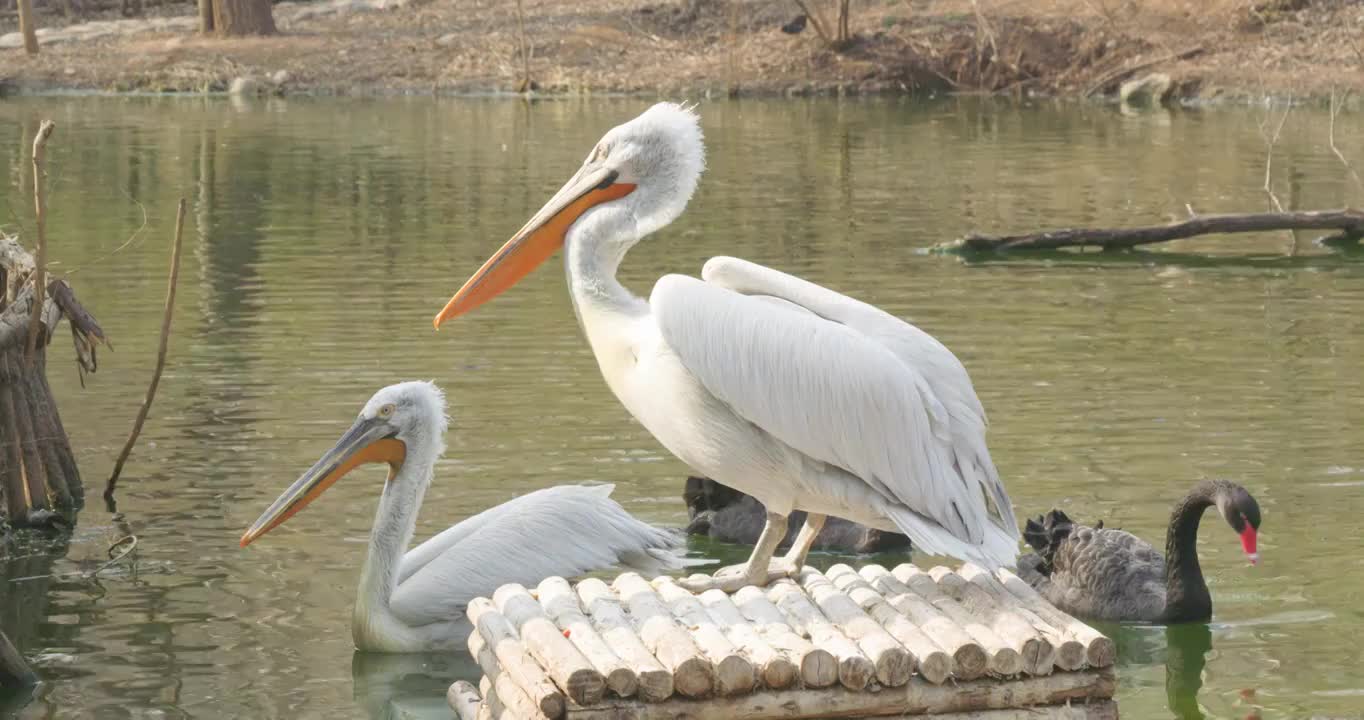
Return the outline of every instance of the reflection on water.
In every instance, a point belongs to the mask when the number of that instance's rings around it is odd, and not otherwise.
[[[448,687],[455,679],[465,679],[477,685],[482,674],[477,665],[468,655],[394,654],[364,653],[356,651],[352,658],[352,673],[355,703],[373,720],[389,720],[401,718],[439,718],[446,720],[452,715],[445,698]]]
[[[0,584],[0,623],[49,680],[22,716],[293,717],[441,713],[441,686],[470,667],[458,657],[413,660],[352,658],[348,618],[383,472],[357,472],[293,521],[244,552],[235,545],[242,530],[338,436],[370,393],[400,379],[435,378],[450,398],[454,426],[419,520],[418,540],[515,494],[563,482],[609,481],[629,511],[658,524],[684,525],[683,468],[634,422],[603,385],[553,263],[481,311],[434,335],[429,320],[465,277],[561,184],[604,130],[646,107],[641,99],[549,102],[271,99],[257,103],[155,98],[35,98],[0,102],[0,225],[27,231],[31,168],[21,151],[43,117],[60,127],[51,145],[50,255],[118,347],[83,391],[59,346],[48,370],[88,483],[104,476],[127,431],[153,363],[175,200],[183,194],[192,204],[169,362],[149,423],[121,481],[120,520],[89,506],[68,545],[0,560],[0,578],[45,577]],[[630,254],[621,279],[641,293],[663,272],[698,272],[706,257],[731,253],[798,273],[909,318],[942,340],[966,362],[992,421],[990,447],[1023,516],[1053,507],[1159,540],[1171,505],[1197,477],[1231,476],[1253,491],[1265,511],[1261,567],[1245,568],[1234,536],[1208,525],[1200,549],[1216,605],[1211,650],[1177,630],[1124,628],[1120,699],[1125,716],[1290,717],[1356,712],[1355,642],[1364,622],[1350,611],[1364,581],[1350,572],[1364,539],[1354,508],[1364,500],[1358,429],[1364,422],[1364,268],[1358,255],[1328,251],[1282,233],[1181,242],[1145,254],[1021,257],[981,262],[921,254],[919,249],[969,231],[1006,232],[1049,226],[1143,224],[1196,213],[1263,210],[1263,147],[1256,110],[1132,114],[1092,105],[879,101],[744,102],[702,104],[709,168],[687,214]],[[1295,109],[1275,150],[1273,181],[1284,204],[1305,210],[1364,202],[1326,143],[1327,113]],[[129,532],[139,537],[136,570],[73,576],[104,561],[107,546]],[[747,550],[696,542],[693,553],[736,562]],[[1364,136],[1359,116],[1340,117],[1337,139]]]

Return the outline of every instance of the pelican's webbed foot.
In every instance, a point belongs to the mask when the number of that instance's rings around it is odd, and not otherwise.
[[[712,589],[718,589],[727,593],[733,593],[746,586],[755,586],[762,587],[778,579],[798,577],[801,568],[785,558],[770,560],[765,570],[750,563],[730,566],[720,569],[712,575],[697,574],[678,580],[678,584],[692,593],[699,593]]]

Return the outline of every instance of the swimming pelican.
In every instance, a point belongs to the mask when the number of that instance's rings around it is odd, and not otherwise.
[[[680,558],[673,551],[681,539],[635,519],[610,497],[612,485],[551,487],[523,495],[466,519],[405,553],[414,533],[417,512],[444,448],[443,438],[447,424],[444,395],[432,382],[406,382],[380,389],[339,441],[277,499],[240,539],[242,548],[296,514],[347,473],[365,462],[389,464],[352,617],[352,637],[358,649],[381,652],[415,652],[463,649],[470,627],[463,610],[469,601],[508,583],[534,584],[552,575],[572,576],[622,563],[650,573],[679,566]]]
[[[1019,533],[1012,507],[985,445],[986,416],[963,366],[947,348],[923,331],[876,308],[791,275],[735,258],[714,257],[704,265],[701,279],[669,274],[657,281],[647,302],[631,294],[614,276],[628,249],[681,215],[705,165],[702,134],[694,111],[663,102],[603,136],[571,179],[461,287],[434,320],[435,326],[474,309],[509,288],[562,246],[573,305],[605,379],[617,398],[665,447],[696,471],[757,498],[767,509],[766,525],[747,564],[723,569],[710,579],[690,581],[689,587],[734,589],[798,572],[827,514],[908,535],[920,551],[972,560],[993,568],[1015,562]],[[796,508],[808,512],[806,524],[785,557],[768,564],[786,531],[787,517]]]

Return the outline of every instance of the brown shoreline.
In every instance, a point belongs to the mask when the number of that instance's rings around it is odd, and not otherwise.
[[[526,2],[526,32],[532,48],[531,73],[536,93],[544,95],[833,96],[965,93],[1057,97],[1114,96],[1122,82],[1155,72],[1169,79],[1167,100],[1234,101],[1276,96],[1320,98],[1364,91],[1364,6],[1344,0],[1209,0],[1194,10],[1180,0],[1151,0],[1121,11],[1099,12],[1109,4],[1092,0],[981,1],[978,16],[968,0],[870,0],[853,4],[851,43],[837,52],[824,45],[810,26],[796,35],[781,31],[800,11],[786,0],[666,0],[584,0],[574,3],[541,0]],[[0,89],[13,93],[86,92],[212,93],[229,91],[237,78],[249,78],[245,92],[332,95],[454,95],[509,94],[522,83],[515,16],[496,0],[477,0],[473,4],[415,0],[397,7],[316,12],[317,3],[275,6],[282,33],[269,38],[204,39],[182,29],[108,33],[99,38],[47,45],[32,59],[20,49],[0,49]],[[155,8],[174,18],[194,9],[187,4]],[[57,31],[62,29],[58,18],[39,17]]]

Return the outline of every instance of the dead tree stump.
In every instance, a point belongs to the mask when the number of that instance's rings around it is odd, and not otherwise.
[[[40,319],[41,327],[35,351],[30,359],[25,352],[34,303],[33,285],[30,280],[34,267],[33,257],[12,238],[0,237],[0,352],[0,517],[15,526],[46,524],[59,517],[70,521],[83,501],[83,488],[75,459],[46,376],[46,350],[61,319],[66,318],[70,323],[81,373],[96,370],[95,344],[106,341],[98,323],[79,304],[65,280],[54,280],[48,283]]]

